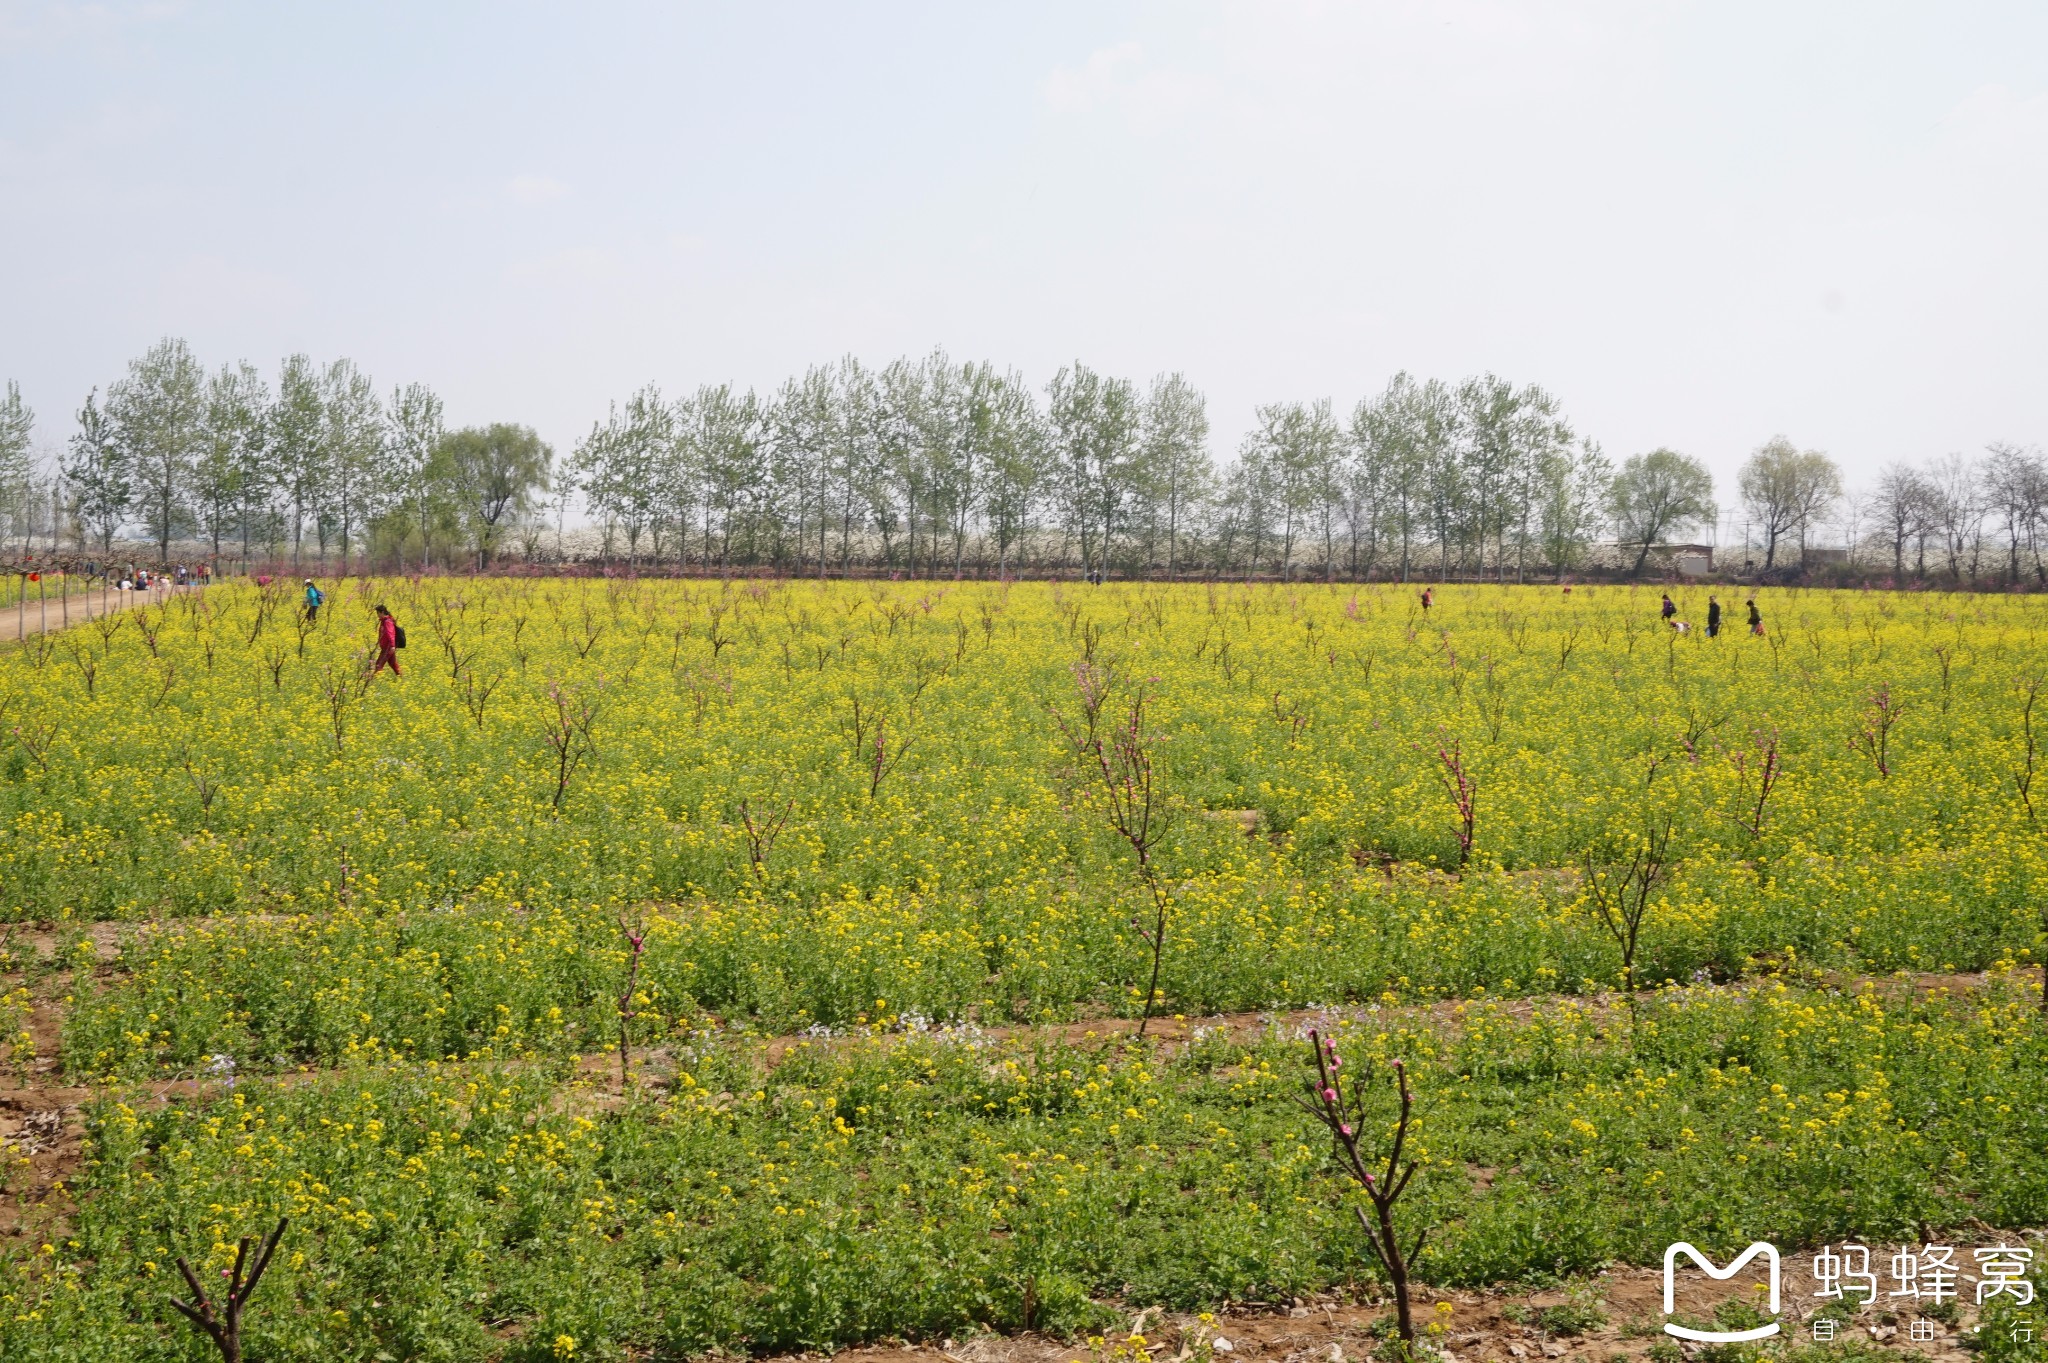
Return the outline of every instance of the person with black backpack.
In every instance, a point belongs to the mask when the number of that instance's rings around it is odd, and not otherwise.
[[[380,604],[375,607],[377,618],[377,657],[372,673],[373,677],[388,665],[396,677],[402,675],[395,655],[397,650],[406,646],[405,634],[402,628],[384,605]]]

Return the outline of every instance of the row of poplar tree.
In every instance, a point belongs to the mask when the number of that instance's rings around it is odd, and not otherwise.
[[[0,497],[15,537],[28,540],[39,526],[56,542],[67,528],[80,545],[111,552],[116,535],[136,532],[166,557],[173,543],[200,541],[212,553],[326,558],[337,550],[346,564],[376,540],[492,550],[548,482],[549,450],[530,429],[508,425],[447,431],[440,401],[425,385],[402,386],[385,399],[352,361],[321,365],[300,354],[282,362],[274,386],[246,361],[208,372],[182,340],[165,340],[131,363],[122,378],[88,395],[54,467],[37,467],[32,415],[12,382],[0,404]]]
[[[790,379],[769,398],[716,385],[673,400],[649,386],[619,404],[576,446],[570,466],[608,554],[636,561],[687,558],[713,565],[778,562],[809,571],[847,570],[865,561],[925,574],[1055,563],[1087,571],[1244,572],[1356,577],[1418,569],[1515,573],[1568,566],[1610,524],[1616,476],[1596,446],[1577,438],[1548,393],[1488,376],[1453,385],[1398,375],[1382,393],[1342,415],[1327,401],[1264,405],[1228,463],[1213,460],[1205,397],[1180,374],[1161,375],[1145,386],[1074,363],[1038,390],[1016,372],[935,354],[873,369],[852,358]],[[1711,501],[1711,481],[1693,464],[1695,501]],[[1653,537],[1689,513],[1684,507],[1664,511]]]
[[[246,362],[208,371],[182,340],[163,340],[85,401],[57,459],[37,461],[33,417],[13,383],[0,401],[0,525],[17,542],[41,532],[110,551],[117,535],[139,533],[163,554],[195,539],[216,555],[450,563],[578,555],[631,565],[937,575],[1042,570],[1346,577],[1567,572],[1601,539],[1621,546],[1620,567],[1642,569],[1652,547],[1715,522],[1714,483],[1699,461],[1662,449],[1612,464],[1567,422],[1549,393],[1487,375],[1453,384],[1401,375],[1344,413],[1325,400],[1264,405],[1228,460],[1214,460],[1204,395],[1178,373],[1141,385],[1074,363],[1038,389],[1016,372],[935,353],[874,368],[852,359],[810,369],[766,397],[722,384],[671,399],[650,385],[614,406],[562,459],[529,428],[511,423],[448,430],[438,396],[417,382],[384,394],[352,361],[287,357],[271,381]],[[1736,488],[1760,567],[1782,567],[1824,523],[1902,571],[2045,576],[2040,548],[2048,535],[2048,467],[2037,450],[1994,444],[1984,458],[1888,468],[1866,497],[1845,497],[1838,468],[1826,456],[1775,438],[1752,453]],[[583,533],[563,535],[573,507]]]
[[[85,401],[59,457],[37,467],[31,414],[12,384],[0,409],[0,507],[16,540],[38,528],[110,551],[117,535],[138,533],[162,552],[195,539],[218,553],[438,561],[561,553],[573,507],[588,555],[625,564],[944,574],[1062,567],[1092,572],[1259,572],[1309,576],[1565,570],[1607,533],[1640,548],[1713,515],[1711,478],[1697,461],[1663,450],[1633,457],[1616,470],[1542,389],[1486,376],[1454,384],[1402,375],[1345,414],[1326,401],[1269,404],[1226,461],[1213,458],[1205,397],[1180,374],[1142,385],[1073,364],[1038,389],[1013,371],[936,354],[873,368],[852,359],[811,369],[767,396],[719,384],[673,399],[648,386],[615,406],[561,459],[529,428],[509,423],[449,430],[436,394],[417,383],[384,394],[353,362],[287,357],[272,381],[246,362],[207,370],[182,340],[162,341]]]

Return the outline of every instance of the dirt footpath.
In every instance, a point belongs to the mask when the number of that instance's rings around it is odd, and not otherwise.
[[[0,645],[81,624],[99,616],[137,607],[163,604],[171,596],[198,588],[167,585],[141,592],[74,588],[67,596],[60,584],[55,591],[47,591],[40,600],[32,593],[20,601],[0,608]]]

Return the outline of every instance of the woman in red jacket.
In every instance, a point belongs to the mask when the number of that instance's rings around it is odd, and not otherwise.
[[[389,666],[395,676],[401,675],[396,655],[398,627],[395,619],[384,605],[380,604],[375,607],[377,618],[377,640],[378,654],[373,670],[373,678],[384,666]]]

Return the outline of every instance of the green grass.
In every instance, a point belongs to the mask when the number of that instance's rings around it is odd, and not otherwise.
[[[235,1235],[289,1213],[294,1227],[256,1316],[264,1359],[540,1357],[565,1333],[586,1350],[794,1349],[988,1328],[1085,1329],[1105,1296],[1189,1307],[1268,1300],[1374,1280],[1324,1144],[1286,1097],[1301,1082],[1302,1042],[1210,1034],[1173,1057],[962,1034],[814,1043],[764,1073],[755,1042],[703,1042],[674,1090],[616,1105],[546,1066],[355,1066],[293,1082],[259,1081],[204,1103],[98,1103],[74,1226],[52,1251],[7,1262],[0,1353],[11,1360],[184,1357],[160,1295],[176,1249],[218,1262]],[[1450,1033],[1366,1016],[1341,1032],[1355,1065],[1406,1057],[1422,1096],[1424,1177],[1405,1214],[1439,1225],[1418,1271],[1430,1283],[1457,1285],[1581,1275],[1608,1261],[1651,1262],[1677,1237],[1719,1254],[1757,1237],[1788,1247],[1850,1237],[1916,1237],[1918,1225],[2031,1225],[2048,1218],[2048,1058],[2028,990],[2000,983],[1982,998],[1911,999],[1904,992],[1672,991],[1644,1010],[1632,1049],[1625,1020],[1558,1005],[1522,1019],[1493,1006],[1470,1009]]]

